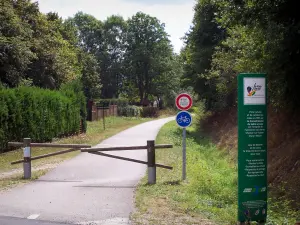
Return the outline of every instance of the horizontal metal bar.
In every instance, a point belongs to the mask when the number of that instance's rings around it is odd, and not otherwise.
[[[173,148],[173,145],[169,144],[158,144],[160,145],[155,145],[155,149],[162,149],[169,148]]]
[[[112,155],[99,152],[90,152],[88,153],[93,154],[103,156],[112,158],[119,159],[127,161],[134,162],[142,164],[146,164],[147,165],[148,163],[144,161],[133,159],[123,157]]]
[[[96,148],[82,148],[81,151],[84,152],[90,152],[107,151],[114,151],[131,150],[138,150],[147,149],[147,146],[125,146],[123,147],[112,147]]]
[[[79,148],[77,149],[84,148],[90,148],[91,146],[92,145],[76,144],[62,144],[46,143],[32,143],[31,142],[30,147],[46,147],[63,148]],[[8,146],[12,146],[21,147],[23,146],[23,142],[10,142],[9,141]]]
[[[78,151],[81,149],[68,149],[70,150],[66,150],[52,153],[47,154],[34,157],[31,158],[31,161],[35,160],[49,157],[57,155],[64,154],[76,151]],[[17,161],[11,162],[11,165],[21,163],[25,161],[23,160],[19,160]]]
[[[112,155],[99,152],[88,152],[91,154],[103,156],[117,159],[133,162],[143,164],[148,165],[148,162],[134,159],[127,158],[119,156]],[[174,168],[172,167],[159,164],[154,164],[158,167],[159,167],[171,170]]]
[[[11,162],[11,165],[22,163],[25,161],[23,160],[17,160],[19,161],[15,161]]]
[[[154,164],[157,166],[155,167],[160,167],[166,169],[172,170],[173,168],[173,167],[160,164],[156,164],[158,163]]]
[[[147,149],[147,146],[125,146],[123,147],[114,147],[96,148],[82,148],[81,151],[84,152],[90,152],[107,151],[114,151],[137,150],[143,150]],[[167,144],[163,144],[159,145],[155,145],[155,149],[173,148],[173,145]]]
[[[21,147],[25,144],[22,142],[8,142],[8,146]]]
[[[90,148],[91,146],[92,145],[76,144],[60,144],[44,143],[31,143],[30,146],[33,147],[47,147],[64,148]]]
[[[42,143],[31,143],[30,146],[33,147],[49,147],[68,148],[81,148],[82,150],[82,152],[88,152],[91,146],[90,145],[72,144],[62,144]],[[123,147],[117,147],[97,148],[93,148],[90,150],[95,151],[105,151],[124,150],[134,150],[147,149],[147,146],[125,146]],[[173,145],[169,144],[158,144],[160,145],[155,145],[155,147],[156,149],[173,148]],[[8,142],[8,146],[22,147],[23,146],[23,142]]]

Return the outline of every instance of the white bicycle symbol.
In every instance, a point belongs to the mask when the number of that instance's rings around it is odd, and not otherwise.
[[[187,116],[182,117],[184,116],[182,116],[178,119],[177,120],[178,123],[183,123],[181,122],[186,123],[190,123],[190,119],[188,118],[187,117]]]

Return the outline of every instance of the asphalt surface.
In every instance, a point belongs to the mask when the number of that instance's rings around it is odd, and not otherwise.
[[[58,167],[39,179],[26,185],[0,194],[0,225],[55,225],[61,223],[88,225],[120,225],[129,224],[129,215],[134,209],[133,199],[135,187],[141,178],[145,175],[146,169],[146,165],[140,164],[94,155],[87,153],[81,153],[76,157],[61,164]],[[154,140],[160,128],[166,123],[175,118],[168,118],[149,122],[139,125],[124,131],[104,141],[95,147],[124,146],[133,146],[146,145],[146,140]],[[146,150],[132,150],[134,151],[110,152],[112,154],[147,161],[147,155]]]

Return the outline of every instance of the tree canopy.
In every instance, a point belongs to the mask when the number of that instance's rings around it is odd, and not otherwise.
[[[182,65],[179,61],[179,56],[175,55],[164,25],[156,18],[140,12],[126,20],[118,15],[113,15],[102,21],[91,15],[81,12],[76,13],[73,17],[64,20],[55,12],[44,14],[39,11],[38,3],[33,3],[28,0],[1,0],[0,15],[0,83],[9,88],[24,85],[29,85],[52,89],[59,89],[61,85],[74,80],[80,80],[83,85],[86,98],[117,98],[121,96],[126,97],[134,101],[142,103],[145,99],[168,96],[164,87],[168,86],[172,90],[176,92],[179,88],[179,79],[183,72]],[[170,86],[170,78],[174,78],[173,86]]]
[[[268,76],[268,86],[270,101],[274,107],[300,107],[300,100],[297,88],[300,78],[299,74],[300,70],[299,59],[299,35],[300,18],[296,10],[297,6],[295,1],[287,0],[215,0],[198,0],[195,9],[193,25],[190,31],[185,35],[186,45],[181,54],[184,59],[185,67],[183,78],[186,86],[192,86],[201,99],[205,100],[208,109],[219,110],[227,107],[236,105],[236,88],[237,90],[236,78],[237,74],[243,72],[265,72]]]
[[[168,36],[164,29],[164,24],[160,23],[157,19],[143,13],[138,13],[128,21],[128,28],[126,40],[126,48],[124,65],[128,86],[129,87],[138,90],[139,95],[139,99],[141,102],[149,97],[150,94],[158,96],[157,87],[157,82],[161,82],[164,80],[161,79],[164,75],[169,70],[168,63],[172,56],[172,50]]]

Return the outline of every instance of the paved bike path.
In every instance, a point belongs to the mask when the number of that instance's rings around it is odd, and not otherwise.
[[[85,153],[81,153],[76,157],[61,164],[55,169],[43,176],[39,179],[24,186],[13,189],[8,192],[0,193],[0,216],[16,217],[21,218],[30,218],[34,220],[52,221],[76,224],[128,224],[128,219],[130,214],[134,209],[133,198],[135,187],[141,178],[145,175],[146,169],[146,165],[129,162]],[[175,118],[167,118],[144,123],[126,130],[104,141],[96,146],[129,146],[146,145],[146,140],[154,140],[160,128],[166,123]],[[112,152],[111,154],[123,156],[141,160],[147,160],[146,150],[132,150],[134,151]],[[16,224],[28,224],[23,221]]]

